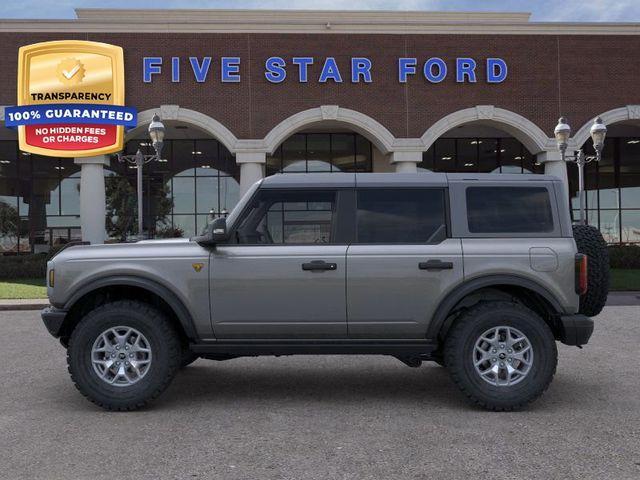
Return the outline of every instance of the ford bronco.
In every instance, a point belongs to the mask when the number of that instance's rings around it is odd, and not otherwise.
[[[608,291],[608,262],[603,237],[592,227],[571,224],[567,194],[559,178],[540,175],[477,174],[275,174],[253,185],[227,218],[213,220],[201,237],[105,245],[72,246],[61,251],[48,264],[48,294],[51,305],[41,313],[48,331],[66,347],[70,376],[82,395],[109,410],[132,410],[144,406],[164,391],[180,368],[199,358],[222,361],[244,356],[310,354],[373,354],[394,356],[413,368],[428,360],[444,365],[459,388],[474,403],[491,410],[512,410],[524,406],[544,393],[555,373],[558,355],[556,341],[577,346],[586,345],[593,331],[592,317],[602,310]]]

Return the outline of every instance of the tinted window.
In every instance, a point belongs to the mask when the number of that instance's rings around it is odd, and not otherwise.
[[[335,191],[277,191],[261,190],[253,201],[240,224],[237,233],[237,239],[239,243],[252,244],[323,244],[332,242],[332,221],[334,216],[335,198]]]
[[[440,189],[362,189],[357,192],[357,237],[359,243],[418,243],[437,242],[446,237],[444,190]]]
[[[466,199],[469,231],[473,233],[536,233],[551,232],[554,228],[548,189],[541,187],[493,187],[470,187],[466,189]]]

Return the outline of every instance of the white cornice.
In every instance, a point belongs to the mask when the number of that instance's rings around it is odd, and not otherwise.
[[[126,22],[133,18],[142,18],[146,21],[161,23],[220,23],[224,22],[241,23],[270,24],[317,22],[360,23],[416,24],[425,23],[525,23],[529,21],[531,13],[515,12],[471,12],[465,11],[453,12],[362,10],[314,10],[222,9],[121,9],[79,8],[75,10],[77,18],[81,20]]]
[[[76,9],[78,19],[64,20],[30,20],[0,19],[0,32],[103,33],[246,33],[403,34],[458,34],[509,35],[640,35],[640,23],[575,23],[529,22],[529,13],[447,12],[366,11],[306,11],[284,10],[142,10]]]

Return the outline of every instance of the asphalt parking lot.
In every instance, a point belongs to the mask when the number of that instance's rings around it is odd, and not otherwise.
[[[200,360],[181,372],[167,392],[148,410],[130,413],[107,413],[87,401],[76,391],[67,374],[63,348],[45,332],[37,312],[0,312],[0,478],[79,479],[195,479],[386,479],[509,478],[546,479],[555,478],[640,479],[640,306],[608,307],[598,318],[592,343],[582,350],[561,345],[558,372],[548,392],[528,410],[515,413],[489,413],[467,405],[442,368],[428,364],[412,370],[393,358],[356,356],[261,358],[215,362]]]

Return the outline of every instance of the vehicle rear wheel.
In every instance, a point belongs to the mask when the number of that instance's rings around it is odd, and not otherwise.
[[[579,313],[583,314],[590,317],[598,315],[605,306],[609,290],[610,274],[610,269],[607,245],[600,231],[592,225],[573,225],[573,234],[577,246],[578,252],[585,254],[588,258],[587,268],[588,276],[588,286],[586,294],[580,296],[580,304]]]
[[[105,304],[92,311],[83,318],[72,333],[67,352],[68,368],[74,383],[81,393],[91,401],[105,409],[122,411],[133,410],[143,407],[156,398],[165,390],[175,375],[180,365],[182,352],[178,334],[164,314],[151,306],[141,302],[125,300]]]
[[[490,410],[506,411],[519,409],[538,398],[548,387],[556,370],[557,360],[557,350],[554,336],[549,327],[537,314],[520,304],[511,302],[486,302],[475,306],[459,317],[449,331],[444,345],[444,361],[453,380],[467,397],[476,404]]]

